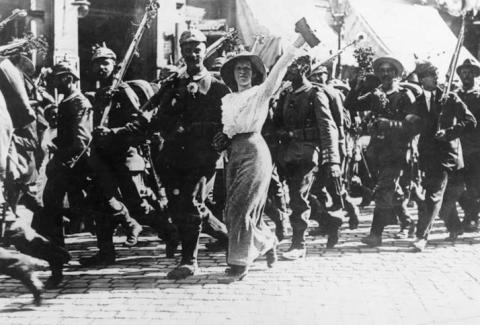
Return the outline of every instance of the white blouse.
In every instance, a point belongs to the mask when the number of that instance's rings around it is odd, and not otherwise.
[[[222,98],[222,116],[223,132],[230,138],[237,134],[253,132],[261,132],[264,123],[268,114],[268,110],[269,100],[280,85],[289,64],[293,61],[296,51],[296,47],[290,46],[277,62],[272,69],[266,80],[261,84],[250,88],[241,92],[229,93]]]

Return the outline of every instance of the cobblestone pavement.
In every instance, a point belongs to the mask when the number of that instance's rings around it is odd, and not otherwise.
[[[78,267],[78,257],[92,254],[96,250],[94,237],[88,234],[78,234],[69,237],[67,242],[74,259],[66,268],[66,279],[59,289],[45,292],[43,305],[39,308],[31,304],[31,295],[15,280],[0,276],[0,324],[161,324],[355,324],[480,324],[480,234],[468,234],[454,244],[445,242],[446,233],[440,220],[435,224],[431,244],[424,253],[414,253],[409,246],[410,240],[394,240],[393,236],[399,227],[393,226],[386,230],[384,246],[377,249],[369,249],[358,240],[368,232],[372,207],[363,209],[360,228],[352,231],[344,228],[340,243],[333,249],[325,249],[326,239],[322,237],[309,238],[308,254],[305,260],[292,262],[280,261],[274,269],[267,269],[264,258],[258,260],[248,277],[241,282],[227,283],[224,275],[225,263],[224,253],[207,253],[202,245],[212,239],[202,236],[199,258],[201,274],[181,281],[166,280],[166,273],[176,265],[176,259],[165,259],[164,245],[154,236],[142,236],[139,246],[131,249],[118,247],[120,257],[116,265],[103,269],[86,269]],[[280,244],[280,251],[287,250],[289,242]],[[118,235],[116,239],[119,244],[125,239]],[[48,272],[42,272],[42,279],[46,279]]]

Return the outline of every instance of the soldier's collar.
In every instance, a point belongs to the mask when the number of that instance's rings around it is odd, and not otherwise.
[[[295,94],[302,92],[305,92],[309,90],[313,87],[312,83],[308,81],[304,81],[304,84],[299,88],[294,91]]]
[[[67,97],[62,100],[64,102],[68,101],[79,95],[81,93],[80,90],[76,89],[78,90],[74,90],[74,92]]]
[[[211,75],[205,67],[201,71],[193,76],[190,76],[186,70],[183,76],[183,77],[187,79],[190,79],[197,84],[198,84],[198,90],[201,94],[205,95],[209,90],[212,82],[212,77]]]

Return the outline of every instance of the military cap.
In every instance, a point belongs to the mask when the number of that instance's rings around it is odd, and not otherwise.
[[[469,58],[467,58],[463,63],[457,67],[456,71],[459,75],[462,69],[471,69],[476,77],[478,77],[480,74],[480,66],[471,59]]]
[[[404,67],[400,60],[392,56],[383,56],[378,58],[373,61],[373,65],[374,73],[377,74],[379,69],[382,64],[387,63],[388,63],[395,67],[398,76],[401,76],[404,71]]]
[[[428,76],[437,76],[438,74],[438,67],[434,66],[432,62],[425,60],[421,61],[418,61],[416,64],[415,72],[417,75],[419,79],[421,79]]]
[[[116,61],[117,57],[115,53],[103,43],[101,47],[98,43],[97,45],[93,47],[93,52],[92,56],[91,61],[94,61],[98,59],[111,59]]]
[[[78,80],[80,79],[79,75],[76,69],[72,64],[67,61],[61,61],[54,66],[52,70],[53,76],[57,76],[65,74],[69,74],[73,76]]]
[[[179,43],[182,45],[186,43],[193,42],[200,42],[206,43],[207,40],[206,37],[200,30],[196,29],[191,29],[186,31],[185,31],[181,34]]]

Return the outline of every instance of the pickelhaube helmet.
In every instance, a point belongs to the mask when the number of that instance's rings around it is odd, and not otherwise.
[[[55,65],[52,70],[53,76],[57,76],[65,74],[69,74],[75,77],[77,80],[80,79],[79,75],[76,68],[69,62],[67,61],[61,61]]]
[[[96,60],[101,58],[104,59],[111,59],[115,61],[116,61],[117,57],[116,55],[110,48],[106,47],[105,41],[104,43],[103,41],[102,45],[96,44],[92,48],[92,56],[91,60],[92,62]]]
[[[206,37],[200,30],[196,29],[191,29],[186,31],[185,31],[181,34],[180,39],[179,41],[180,45],[191,42],[200,42],[206,43],[207,40]]]

